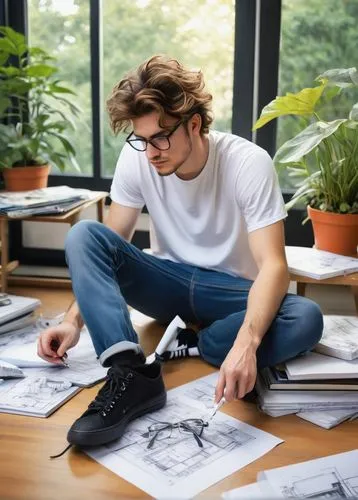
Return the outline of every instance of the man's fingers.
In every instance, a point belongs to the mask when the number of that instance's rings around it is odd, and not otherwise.
[[[237,382],[233,372],[228,374],[226,374],[225,396],[226,401],[230,402],[231,401],[235,398],[237,389]]]
[[[215,395],[215,403],[218,403],[224,395],[225,383],[225,375],[223,371],[221,370],[220,369],[218,381],[216,386]]]

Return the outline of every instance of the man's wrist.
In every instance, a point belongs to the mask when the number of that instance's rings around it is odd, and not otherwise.
[[[247,327],[243,325],[242,326],[239,331],[236,339],[234,343],[235,346],[240,347],[250,348],[256,352],[261,342],[261,336],[254,331],[252,327]]]

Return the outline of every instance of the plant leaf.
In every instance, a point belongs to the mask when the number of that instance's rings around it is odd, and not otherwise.
[[[276,153],[274,159],[274,163],[283,163],[296,162],[300,160],[318,146],[322,140],[333,134],[339,127],[343,123],[347,121],[347,119],[339,119],[329,122],[318,121],[311,124],[292,139],[283,144]]]
[[[271,120],[281,116],[294,114],[295,115],[310,115],[314,112],[315,106],[322,94],[325,87],[325,83],[323,83],[319,86],[311,88],[306,88],[295,94],[291,93],[287,93],[285,96],[277,97],[266,106],[262,110],[260,117],[254,125],[253,130],[260,128]]]
[[[317,77],[315,81],[325,82],[329,86],[337,86],[341,88],[345,88],[349,87],[358,86],[358,73],[356,67],[346,68],[348,69],[341,68],[328,70]]]
[[[358,121],[358,102],[355,104],[354,104],[351,110],[349,115],[349,119],[354,121]]]
[[[55,67],[44,64],[38,64],[30,66],[29,66],[26,71],[28,76],[33,77],[40,77],[47,78],[49,77],[58,71],[59,70]]]

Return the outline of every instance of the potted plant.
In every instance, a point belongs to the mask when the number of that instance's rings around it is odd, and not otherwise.
[[[67,98],[68,94],[76,95],[72,90],[62,85],[55,75],[58,70],[55,64],[56,59],[39,47],[29,47],[24,36],[8,27],[0,27],[0,165],[7,190],[18,191],[46,187],[50,165],[57,166],[62,172],[66,167],[66,162],[70,162],[75,169],[80,170],[75,157],[75,150],[69,138],[65,135],[65,131],[73,130],[74,124],[70,117],[78,115],[79,109]]]
[[[279,168],[286,168],[295,182],[296,191],[289,203],[286,205],[288,209],[301,201],[307,205],[308,216],[312,221],[316,248],[346,255],[353,255],[357,254],[358,234],[358,103],[353,104],[347,117],[336,117],[332,120],[325,120],[321,115],[327,108],[327,103],[336,104],[347,89],[358,86],[358,73],[356,67],[346,69],[334,69],[327,71],[316,78],[318,85],[311,88],[305,88],[295,94],[289,93],[274,100],[263,108],[261,115],[255,124],[253,129],[258,129],[273,119],[285,115],[293,115],[303,118],[305,128],[279,148],[274,157],[275,165]]]

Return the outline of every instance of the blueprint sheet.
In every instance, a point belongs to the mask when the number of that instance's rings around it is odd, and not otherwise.
[[[271,498],[295,498],[302,499],[307,498],[324,499],[357,498],[358,494],[358,450],[353,450],[348,452],[342,453],[304,462],[265,471],[258,474],[258,480],[266,480],[266,486],[269,485],[268,494],[271,490]]]
[[[151,424],[164,421],[173,423],[188,418],[202,418],[205,422],[213,406],[213,398],[218,372],[169,391],[167,405],[162,409],[133,421],[122,438],[105,446],[85,450],[87,454],[112,471],[156,498],[190,498],[260,457],[282,442],[282,440],[270,434],[257,429],[219,411],[202,434],[203,448],[199,448],[192,435],[184,435],[174,431],[170,439],[156,440],[152,449],[146,449],[149,441],[144,435]]]

